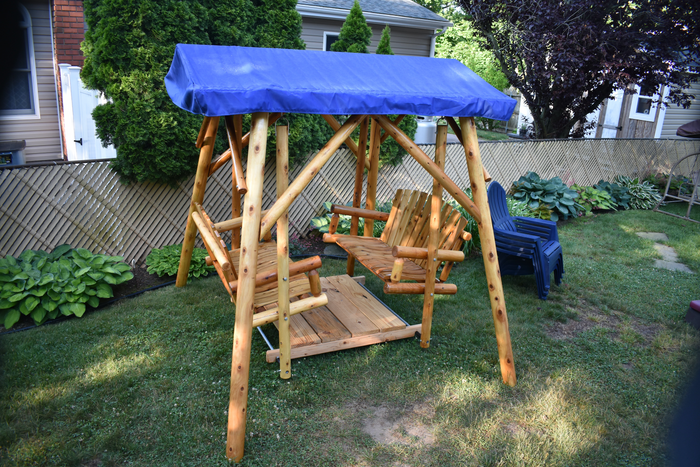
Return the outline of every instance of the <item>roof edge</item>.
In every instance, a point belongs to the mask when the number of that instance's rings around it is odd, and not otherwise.
[[[378,13],[368,12],[362,12],[368,24],[384,24],[392,26],[398,26],[425,29],[441,29],[453,26],[453,23],[447,20],[442,21]],[[349,10],[319,6],[297,4],[296,9],[302,17],[330,19],[344,21],[347,17]]]

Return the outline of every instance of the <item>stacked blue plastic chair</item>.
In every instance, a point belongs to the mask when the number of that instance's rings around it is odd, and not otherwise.
[[[508,210],[505,191],[499,183],[493,181],[488,188],[488,200],[491,212],[501,275],[535,275],[539,298],[545,301],[550,289],[550,276],[553,271],[556,285],[560,285],[562,276],[564,272],[562,248],[559,241],[556,223],[551,221],[524,217],[511,217]]]

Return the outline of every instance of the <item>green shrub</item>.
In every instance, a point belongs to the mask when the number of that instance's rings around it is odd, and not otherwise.
[[[627,188],[631,197],[629,204],[632,209],[653,209],[662,198],[657,187],[646,181],[640,181],[638,177],[633,179],[627,176],[621,175],[616,175],[613,180],[616,183]]]
[[[548,180],[540,178],[535,172],[529,172],[524,176],[520,177],[519,180],[513,183],[513,197],[517,200],[521,201],[527,204],[530,209],[537,210],[542,204],[551,211],[551,220],[556,222],[560,219],[565,220],[570,216],[576,217],[583,207],[575,201],[580,196],[577,192],[569,188],[558,176]]]
[[[86,87],[103,92],[110,102],[95,107],[93,113],[97,134],[105,144],[114,144],[118,157],[112,161],[112,167],[127,182],[144,181],[173,184],[195,173],[199,153],[193,145],[203,118],[183,111],[172,103],[165,89],[164,78],[170,68],[176,43],[250,46],[301,49],[305,48],[301,35],[301,17],[295,9],[294,0],[166,0],[146,2],[134,0],[84,0],[84,17],[88,27],[82,47],[85,62],[81,75]],[[290,123],[289,145],[293,163],[322,147],[327,141],[327,126],[320,116],[287,117]],[[222,120],[215,148],[215,153],[221,153],[227,145]],[[268,156],[275,154],[274,144],[268,144]]]
[[[338,40],[333,43],[330,51],[337,52],[369,53],[367,48],[370,44],[372,36],[372,29],[368,25],[360,7],[359,2],[355,0],[354,4],[341,28]]]
[[[587,215],[591,214],[593,210],[606,209],[611,209],[616,210],[617,205],[607,191],[598,189],[591,186],[580,186],[575,184],[570,187],[579,193],[578,203],[585,209]]]
[[[152,249],[146,259],[147,269],[148,273],[156,274],[160,277],[167,276],[171,276],[177,274],[182,248],[182,244],[163,246],[161,249]],[[188,277],[198,277],[206,275],[210,272],[215,270],[214,266],[207,266],[205,259],[208,255],[207,250],[200,248],[194,248],[193,250]]]
[[[687,195],[692,193],[693,187],[693,179],[681,175],[674,175],[669,186],[669,192],[681,195]],[[651,174],[645,177],[644,181],[653,184],[660,192],[665,191],[670,174],[664,173],[659,173],[657,174]]]
[[[593,187],[599,190],[605,190],[611,197],[618,207],[625,209],[630,209],[629,202],[631,200],[631,196],[629,194],[629,190],[625,187],[614,183],[606,182],[601,180]]]
[[[134,278],[128,264],[123,262],[123,257],[98,254],[92,254],[89,250],[81,248],[73,249],[68,245],[60,245],[51,252],[26,250],[17,258],[10,256],[0,259],[0,320],[8,330],[19,320],[21,314],[31,316],[36,325],[57,317],[59,313],[66,316],[73,315],[80,317],[86,312],[86,304],[96,308],[99,304],[99,298],[109,298],[113,296],[111,285],[116,285]]]
[[[324,201],[323,206],[326,211],[323,215],[312,218],[310,222],[311,227],[317,230],[321,233],[328,233],[332,216],[331,207],[333,203]],[[336,233],[346,235],[350,234],[351,222],[352,217],[347,215],[340,215],[340,217]],[[387,222],[375,220],[373,226],[373,237],[380,237]],[[392,205],[392,201],[388,201],[377,205],[375,210],[381,212],[390,212]],[[362,235],[364,228],[364,219],[360,217],[358,224],[358,234]]]

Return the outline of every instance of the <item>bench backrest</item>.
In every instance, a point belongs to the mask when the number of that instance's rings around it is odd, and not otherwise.
[[[404,246],[424,248],[428,248],[429,222],[431,206],[431,195],[423,192],[412,190],[398,190],[394,199],[390,215],[380,239],[389,246]],[[456,250],[461,249],[463,242],[461,235],[468,221],[454,208],[442,199],[438,247],[439,249]],[[421,266],[425,267],[426,260],[414,261]]]

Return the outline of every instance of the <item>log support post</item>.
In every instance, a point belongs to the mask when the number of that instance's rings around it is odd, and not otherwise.
[[[371,122],[370,145],[370,169],[367,180],[367,187],[365,209],[372,210],[376,210],[376,199],[378,176],[379,157],[381,142],[380,125],[373,117]],[[373,237],[373,228],[374,220],[365,217],[364,228],[364,236],[369,237]]]
[[[356,170],[353,197],[353,207],[360,208],[361,204],[366,153],[368,125],[368,118],[365,118],[360,125],[360,135],[358,145]],[[347,264],[346,271],[349,276],[354,276],[355,259],[353,255],[349,254],[347,260]],[[352,215],[350,233],[352,235],[358,235],[359,217]],[[330,233],[334,233],[337,226],[338,214],[333,216],[331,223],[335,222],[335,226],[331,225]]]
[[[269,113],[253,113],[247,175],[248,190],[244,201],[243,222],[241,230],[241,246],[234,332],[233,338],[231,382],[228,417],[226,456],[238,462],[243,456],[244,449],[249,382],[250,360],[252,333],[252,323],[254,311],[255,283],[257,268],[258,244],[260,225],[268,121]]]
[[[475,123],[473,118],[460,117],[460,125],[474,201],[481,215],[477,225],[480,233],[481,248],[483,257],[492,311],[495,327],[502,377],[504,382],[513,387],[516,383],[516,378],[504,296],[499,267],[494,234],[488,201]]]
[[[289,212],[287,209],[277,221],[277,237],[278,299],[280,367],[280,379],[287,379],[291,378],[291,360],[290,319],[289,309],[290,305],[289,288]],[[276,185],[278,197],[282,195],[288,186],[288,126],[278,126],[277,131]]]
[[[176,281],[176,286],[181,287],[186,286],[197,229],[192,217],[192,213],[196,211],[196,205],[202,203],[206,185],[219,122],[219,117],[205,117],[198,137],[197,144],[200,148],[200,152],[186,227],[182,248],[181,256]]]
[[[443,188],[439,181],[434,177],[431,204],[426,273],[424,300],[421,333],[421,340],[420,344],[422,348],[428,348],[430,344],[431,329],[434,303],[434,298],[436,275],[438,264],[438,259],[439,235]],[[447,127],[441,124],[437,129],[435,155],[435,163],[443,172],[445,165]]]

